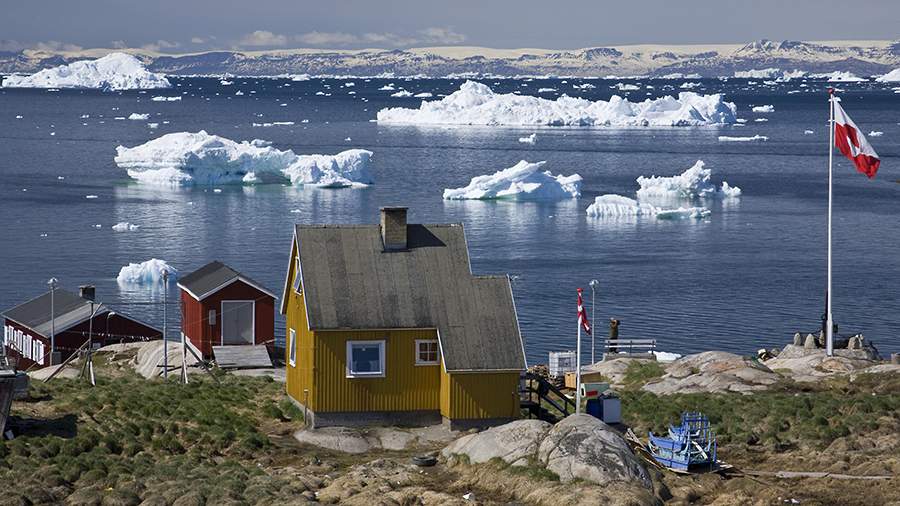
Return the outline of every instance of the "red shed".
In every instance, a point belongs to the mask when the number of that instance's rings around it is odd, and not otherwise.
[[[213,346],[246,345],[261,345],[274,346],[274,335],[275,295],[256,281],[218,261],[214,261],[179,279],[178,286],[181,290],[182,332],[195,348],[199,350],[205,359],[213,358]]]
[[[51,364],[51,336],[55,335],[54,339],[57,355],[54,363],[60,363],[91,339],[94,349],[113,343],[141,341],[162,338],[161,330],[122,313],[94,300],[94,286],[83,286],[80,296],[62,289],[55,289],[52,295],[48,292],[3,312],[5,320],[2,344],[6,349],[7,355],[17,358],[19,369],[44,367]]]

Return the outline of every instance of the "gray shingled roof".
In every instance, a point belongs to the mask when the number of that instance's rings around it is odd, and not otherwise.
[[[408,229],[408,251],[384,252],[379,226],[296,226],[295,231],[300,253],[303,286],[310,328],[314,330],[426,328],[437,328],[445,365],[448,371],[484,370],[522,370],[525,366],[524,353],[508,276],[472,276],[462,225],[410,225]]]
[[[234,280],[239,279],[274,298],[274,294],[263,286],[247,276],[242,274],[219,261],[214,261],[202,267],[179,279],[178,286],[185,288],[197,297],[201,299]]]
[[[49,291],[37,297],[3,312],[4,317],[27,327],[33,330],[42,336],[49,337],[51,333],[51,297]],[[88,319],[91,313],[91,305],[89,301],[73,293],[57,288],[54,293],[53,308],[55,315],[55,329],[58,333]],[[95,302],[94,309],[99,305]],[[106,311],[102,310],[100,314]]]

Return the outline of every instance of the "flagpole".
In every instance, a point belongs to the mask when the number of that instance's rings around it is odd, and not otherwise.
[[[579,313],[577,335],[576,360],[576,414],[580,414],[581,410],[581,334],[582,318]],[[579,306],[579,312],[581,309]]]
[[[829,155],[828,168],[828,205],[827,228],[827,278],[826,301],[826,327],[825,331],[826,349],[826,356],[833,356],[833,330],[832,307],[832,206],[833,197],[832,194],[833,189],[832,176],[833,159],[834,137],[834,124],[835,110],[834,103],[835,99],[834,94],[834,89],[829,89],[830,118],[829,121],[829,147],[828,151]]]

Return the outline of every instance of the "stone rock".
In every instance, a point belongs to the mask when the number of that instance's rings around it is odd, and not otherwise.
[[[328,449],[354,454],[365,453],[375,449],[399,451],[451,441],[459,435],[442,424],[428,427],[412,428],[380,427],[326,427],[315,429],[305,429],[295,432],[294,437],[300,442]]]
[[[816,349],[818,346],[816,337],[812,334],[808,334],[806,337],[804,344],[804,348],[809,349]]]
[[[611,386],[617,386],[622,385],[625,375],[629,365],[634,362],[655,362],[655,360],[648,359],[626,358],[623,357],[606,360],[587,366],[582,369],[582,375],[588,375],[592,373],[599,373],[610,382]]]
[[[642,390],[661,395],[678,393],[729,392],[749,393],[757,390],[763,390],[778,380],[779,376],[760,363],[735,354],[718,351],[712,351],[686,356],[677,360],[667,367],[666,372],[658,381],[643,385]]]
[[[802,335],[798,332],[794,334],[793,339],[793,345],[796,346],[802,346],[803,344],[803,339]]]
[[[536,455],[538,447],[553,425],[544,421],[528,419],[515,421],[477,433],[463,436],[444,448],[441,455],[446,458],[455,455],[466,455],[472,464],[484,463],[494,458],[499,458],[512,465],[525,465]]]
[[[562,482],[568,482],[579,479],[602,485],[613,482],[624,482],[636,484],[652,490],[652,484],[649,474],[640,461],[634,455],[623,438],[613,429],[597,418],[586,414],[569,415],[550,429],[538,448],[537,458],[549,470],[557,474]]]
[[[811,349],[789,345],[776,357],[766,361],[765,365],[771,369],[787,374],[793,380],[803,382],[815,382],[824,377],[853,373],[873,366],[878,363],[874,352],[870,348],[854,349],[835,349],[832,357],[826,356],[824,349]]]

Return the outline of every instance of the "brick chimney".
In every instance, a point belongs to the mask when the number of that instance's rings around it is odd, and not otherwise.
[[[93,301],[95,300],[95,285],[81,285],[79,288],[79,293],[80,297],[86,300]]]
[[[381,215],[380,226],[385,251],[399,251],[407,249],[407,207],[382,207],[380,210]]]

